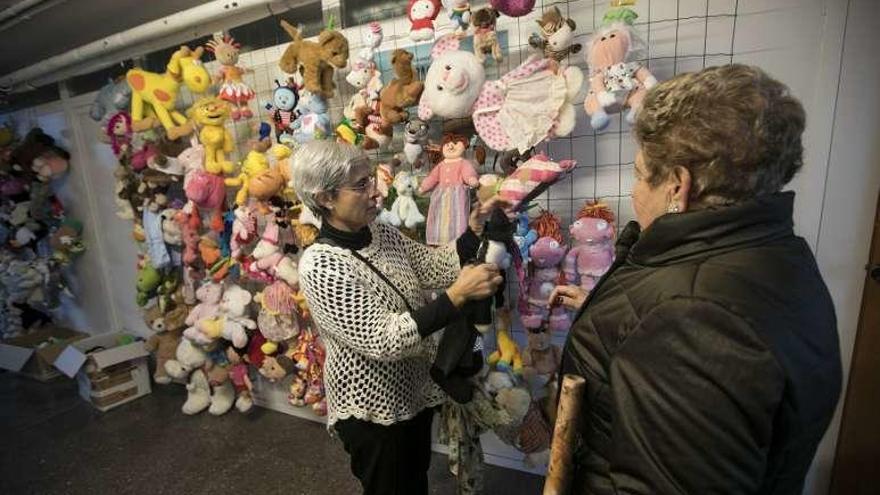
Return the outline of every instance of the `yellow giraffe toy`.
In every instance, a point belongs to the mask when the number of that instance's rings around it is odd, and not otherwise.
[[[511,325],[511,319],[509,311],[505,308],[499,308],[496,313],[496,334],[497,350],[490,354],[487,360],[488,364],[496,367],[501,370],[507,370],[512,369],[515,374],[521,375],[523,370],[523,366],[521,354],[516,342],[512,337],[510,333]]]
[[[200,126],[199,139],[205,149],[205,155],[204,168],[206,172],[217,175],[233,173],[235,165],[226,159],[226,153],[231,153],[234,148],[234,140],[230,132],[223,126],[230,113],[230,108],[228,103],[217,97],[203,97],[191,106],[187,112],[193,122]]]
[[[211,78],[199,59],[203,52],[202,46],[193,51],[183,45],[171,56],[165,72],[161,74],[150,72],[137,68],[128,71],[125,78],[132,90],[132,98],[131,113],[133,130],[138,131],[146,130],[155,124],[151,116],[156,116],[165,129],[170,139],[176,139],[192,132],[192,127],[188,126],[186,117],[175,110],[178,90],[182,82],[194,93],[204,93],[211,83]]]

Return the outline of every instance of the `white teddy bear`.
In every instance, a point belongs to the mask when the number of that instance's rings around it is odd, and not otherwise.
[[[413,196],[418,187],[418,178],[407,171],[400,171],[395,178],[393,184],[397,193],[397,197],[392,205],[389,217],[389,223],[395,226],[400,226],[402,223],[407,229],[412,229],[425,221],[425,217],[420,212]]]

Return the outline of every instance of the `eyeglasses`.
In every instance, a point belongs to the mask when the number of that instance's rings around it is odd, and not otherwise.
[[[349,186],[341,186],[336,189],[340,189],[349,190],[358,193],[363,193],[369,191],[371,192],[375,190],[377,183],[377,179],[375,175],[370,175],[363,178],[353,185]]]

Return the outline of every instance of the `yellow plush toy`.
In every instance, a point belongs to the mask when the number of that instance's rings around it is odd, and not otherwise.
[[[199,133],[199,139],[204,147],[205,153],[204,170],[209,173],[217,175],[233,173],[234,169],[234,164],[226,159],[226,153],[232,152],[234,148],[234,140],[231,134],[224,126],[230,112],[228,103],[217,97],[204,97],[197,101],[187,112],[191,119],[197,124],[202,127]]]
[[[203,52],[202,46],[193,51],[184,45],[171,56],[164,74],[152,73],[139,68],[129,70],[126,74],[126,80],[132,91],[131,117],[133,130],[138,131],[146,130],[155,124],[151,116],[156,116],[167,132],[168,137],[173,140],[192,132],[192,128],[186,125],[188,119],[174,109],[180,84],[185,84],[193,93],[204,93],[211,83],[211,78],[199,59]]]
[[[498,309],[496,316],[497,320],[496,331],[497,350],[490,355],[487,360],[489,365],[493,365],[502,370],[513,369],[514,373],[521,374],[523,370],[522,358],[518,346],[511,336],[510,331],[511,323],[509,310],[505,309]]]
[[[252,149],[247,155],[241,166],[240,173],[237,177],[225,179],[225,185],[239,187],[235,200],[236,204],[240,206],[244,205],[247,201],[249,194],[249,182],[256,177],[269,171],[270,167],[268,158],[262,153]]]

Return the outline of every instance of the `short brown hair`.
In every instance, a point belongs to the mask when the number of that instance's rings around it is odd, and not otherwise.
[[[666,179],[676,166],[686,167],[694,178],[689,200],[696,205],[730,204],[756,196],[778,192],[790,181],[802,165],[803,148],[801,138],[805,124],[805,112],[799,101],[790,95],[788,87],[769,76],[759,68],[738,64],[731,64],[677,76],[652,88],[646,96],[635,124],[635,135],[640,145],[649,175],[648,182],[654,186]]]

